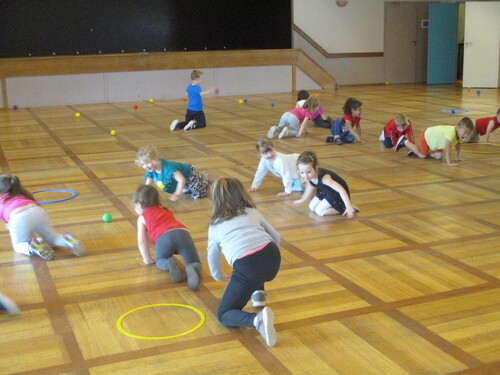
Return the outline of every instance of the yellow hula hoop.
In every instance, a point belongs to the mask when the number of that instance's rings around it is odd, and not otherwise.
[[[183,304],[167,303],[165,304],[156,304],[148,305],[133,309],[125,313],[118,319],[116,324],[119,331],[128,336],[133,338],[151,340],[156,340],[169,339],[186,335],[195,331],[203,325],[205,321],[205,316],[203,312],[195,307]],[[199,323],[193,328],[187,331],[177,334],[168,336],[156,337],[136,335],[125,330],[122,325],[123,320],[129,315],[136,311],[147,308],[156,306],[173,306],[184,307],[189,309],[195,312],[199,315],[200,319]]]
[[[499,151],[476,151],[466,150],[462,149],[461,151],[467,153],[486,154],[498,154],[500,153],[500,149]],[[461,144],[461,147],[468,145],[467,146],[482,144],[480,145],[489,145],[491,146],[500,147],[500,145],[499,144],[491,143],[465,143]]]

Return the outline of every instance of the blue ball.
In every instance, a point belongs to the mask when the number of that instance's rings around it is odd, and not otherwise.
[[[273,103],[272,101],[271,106],[274,107],[275,105],[274,101]]]
[[[479,90],[477,90],[477,95],[480,95],[481,91]]]
[[[453,108],[451,111],[452,114],[455,114],[456,112],[455,108],[454,110]]]
[[[244,102],[247,103],[248,101],[247,97],[246,99],[245,97]]]

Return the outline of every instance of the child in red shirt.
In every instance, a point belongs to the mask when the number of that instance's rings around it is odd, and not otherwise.
[[[490,134],[500,126],[500,107],[497,112],[495,117],[490,117],[482,118],[475,120],[475,130],[470,140],[471,143],[478,143],[480,138],[478,137],[481,135],[486,135],[486,143],[489,143]]]
[[[425,158],[425,155],[421,154],[418,148],[415,144],[415,142],[411,123],[406,116],[402,114],[398,114],[395,118],[391,120],[385,125],[379,140],[383,141],[386,148],[393,148],[396,152],[405,146],[409,149],[408,156],[412,156],[416,155],[420,158]]]
[[[332,135],[326,138],[326,142],[340,145],[344,143],[352,143],[356,140],[362,143],[366,142],[365,138],[361,136],[361,127],[360,125],[362,108],[362,102],[352,97],[347,99],[343,107],[344,116],[335,120],[330,130]]]
[[[186,227],[175,219],[173,213],[166,208],[161,206],[158,189],[151,185],[139,185],[133,197],[134,208],[139,217],[137,222],[138,238],[138,247],[145,264],[151,264],[155,262],[150,256],[147,232],[149,234],[149,238],[155,246],[155,255],[157,267],[161,269],[169,272],[171,278],[174,282],[178,283],[183,281],[183,276],[174,257],[174,254],[180,254],[185,261],[188,287],[193,290],[198,290],[201,268],[200,259],[190,233]]]

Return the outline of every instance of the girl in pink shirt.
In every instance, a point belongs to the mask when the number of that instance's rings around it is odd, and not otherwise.
[[[306,133],[308,120],[312,120],[312,113],[316,112],[319,106],[319,102],[317,98],[312,96],[307,99],[302,107],[297,107],[283,114],[278,125],[270,128],[267,135],[268,138],[274,138],[275,133],[277,133],[279,139],[286,137],[303,137]]]
[[[0,218],[5,222],[10,234],[13,248],[16,252],[30,256],[35,254],[46,260],[52,260],[55,255],[54,251],[51,246],[59,246],[69,248],[75,255],[80,256],[85,255],[85,249],[82,243],[69,233],[59,234],[54,232],[46,211],[39,207],[33,196],[22,186],[18,177],[8,174],[4,174],[0,176]],[[35,232],[42,237],[40,238],[34,235]]]

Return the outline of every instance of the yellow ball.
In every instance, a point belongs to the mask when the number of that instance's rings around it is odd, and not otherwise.
[[[238,103],[241,104],[243,103],[243,100],[239,99],[241,100],[238,100]]]
[[[115,130],[111,130],[110,133],[112,136],[116,135],[116,131]]]
[[[80,118],[81,114],[77,112],[76,114],[75,112],[75,117],[78,118]]]
[[[466,87],[468,88],[466,89],[470,91],[471,89],[471,87]]]
[[[154,102],[154,99],[149,99],[149,102],[152,103]]]
[[[386,85],[389,85],[389,82],[385,82]]]

